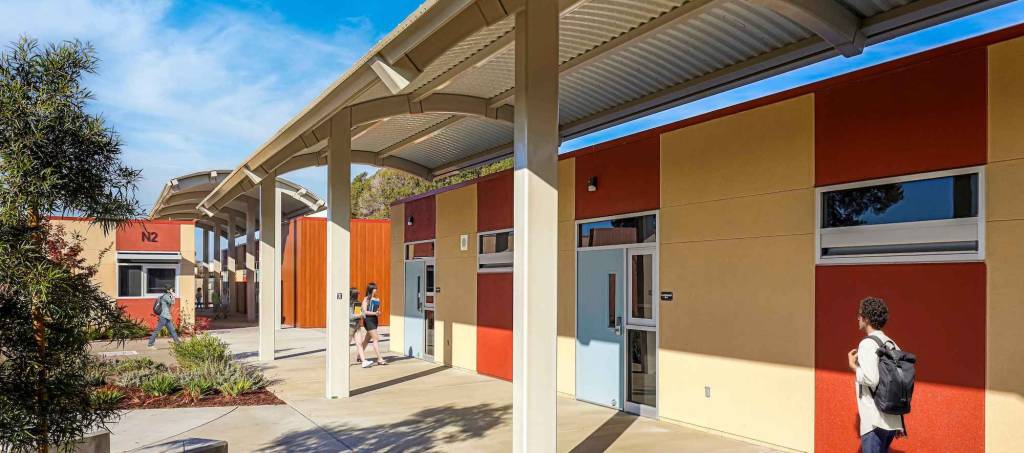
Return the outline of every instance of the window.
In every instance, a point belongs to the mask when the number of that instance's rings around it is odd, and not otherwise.
[[[512,230],[502,230],[504,231],[487,232],[478,234],[478,267],[481,272],[511,272],[513,267],[514,245],[514,234]]]
[[[578,225],[578,248],[590,247],[644,243],[651,243],[656,241],[656,216],[652,214],[620,218],[582,223]]]
[[[177,292],[177,264],[126,263],[122,262],[118,266],[118,297],[154,297],[163,293],[169,285]]]
[[[983,186],[983,170],[979,167],[877,180],[822,188],[818,190],[818,263],[906,262],[910,261],[925,262],[978,260],[983,259],[983,197],[979,188]]]

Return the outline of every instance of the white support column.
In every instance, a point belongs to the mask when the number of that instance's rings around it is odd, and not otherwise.
[[[248,321],[252,322],[256,320],[256,261],[255,259],[256,253],[255,249],[256,245],[255,237],[256,225],[256,218],[258,214],[259,206],[256,201],[251,201],[247,204],[246,217],[246,255],[245,259],[246,285],[246,312]]]
[[[237,277],[237,265],[235,241],[236,233],[236,226],[237,218],[230,215],[229,220],[227,238],[227,276],[229,301],[231,305],[231,310],[238,313],[237,287],[236,283]]]
[[[331,120],[331,133],[328,145],[328,181],[327,264],[327,303],[326,398],[348,397],[350,388],[349,373],[349,339],[348,335],[350,272],[350,218],[351,212],[350,195],[351,165],[351,129],[350,110],[344,109]]]
[[[274,280],[274,302],[273,311],[275,323],[275,329],[282,329],[282,270],[281,272],[284,248],[282,242],[283,238],[282,229],[282,190],[276,188],[274,194],[277,215],[273,218],[274,236],[274,258],[273,262],[275,279]],[[276,175],[274,180],[276,185]]]
[[[549,0],[525,0],[526,7],[516,14],[515,37],[514,209],[513,342],[513,452],[546,452],[556,450],[556,404],[557,238],[557,152],[559,144],[558,117],[558,2]]]
[[[259,361],[271,361],[275,359],[275,329],[278,322],[273,319],[279,310],[279,294],[276,290],[278,277],[276,261],[279,255],[277,251],[277,237],[280,221],[280,199],[277,195],[276,180],[276,175],[272,173],[265,177],[260,185],[260,244],[259,339]]]
[[[208,305],[210,300],[209,282],[210,266],[210,229],[206,227],[202,227],[202,236],[203,242],[202,246],[203,254],[203,268],[201,285],[204,305]]]
[[[223,262],[221,252],[221,237],[224,225],[218,220],[214,220],[213,247],[214,292],[217,296],[217,300],[223,300],[222,281]],[[214,307],[216,310],[220,307]],[[216,300],[211,298],[211,301]]]

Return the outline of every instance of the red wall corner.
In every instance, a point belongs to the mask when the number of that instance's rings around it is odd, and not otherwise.
[[[815,450],[827,452],[856,452],[859,446],[854,377],[846,365],[846,353],[856,346],[863,334],[857,330],[856,313],[858,300],[869,295],[885,298],[890,310],[890,321],[884,330],[904,349],[918,355],[917,376],[912,412],[905,418],[910,436],[893,443],[894,452],[984,452],[985,423],[986,311],[986,269],[984,263],[957,263],[951,264],[867,265],[863,266],[820,266],[816,269],[815,340]]]
[[[512,315],[512,273],[479,273],[477,277],[477,371],[482,374],[507,380],[512,380]]]
[[[512,172],[504,172],[492,178],[481,179],[477,184],[477,209],[478,231],[483,232],[513,228],[513,213],[514,181]]]
[[[824,88],[815,93],[815,178],[818,186],[978,165],[987,162],[987,49],[983,47],[939,57],[921,63]]]
[[[422,198],[410,201],[405,204],[405,209],[403,223],[405,230],[404,237],[406,242],[410,242],[426,240],[430,240],[435,238],[436,219],[436,204],[435,195]],[[413,217],[413,225],[408,225],[408,221],[409,217]]]

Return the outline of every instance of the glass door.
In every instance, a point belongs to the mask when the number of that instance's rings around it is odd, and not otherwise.
[[[625,349],[624,360],[625,401],[624,408],[627,412],[653,417],[657,416],[657,296],[657,256],[655,247],[629,248],[626,257],[628,287],[627,296]]]
[[[435,327],[434,323],[435,315],[435,263],[434,259],[425,259],[425,292],[424,315],[424,322],[425,326],[424,333],[424,358],[432,361],[435,355],[434,351],[435,347]]]

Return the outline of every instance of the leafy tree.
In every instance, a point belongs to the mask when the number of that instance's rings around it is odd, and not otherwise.
[[[92,94],[80,84],[83,75],[95,73],[97,61],[93,47],[76,41],[42,47],[34,40],[24,37],[0,55],[0,451],[48,451],[50,444],[69,449],[73,442],[117,416],[110,408],[97,407],[90,402],[88,336],[90,328],[124,332],[127,321],[121,309],[92,280],[97,268],[81,259],[81,238],[68,235],[47,219],[51,214],[74,214],[93,219],[93,223],[107,232],[142,213],[133,195],[139,172],[120,163],[120,140],[101,118],[85,111]]]
[[[357,175],[352,182],[352,217],[363,218],[385,219],[390,217],[390,206],[397,200],[502,171],[512,168],[512,159],[506,159],[474,169],[461,171],[452,176],[429,182],[407,173],[389,168],[382,169],[371,175],[364,172]]]

